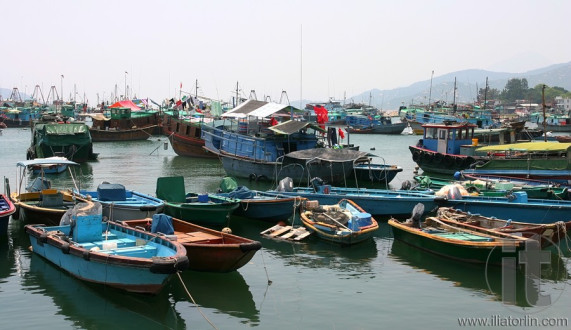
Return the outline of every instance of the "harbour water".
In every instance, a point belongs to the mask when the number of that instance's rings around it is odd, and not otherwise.
[[[174,276],[158,296],[131,294],[77,280],[28,250],[29,241],[19,221],[11,219],[8,236],[0,236],[0,329],[110,329],[181,329],[185,328],[210,329],[207,319],[216,327],[223,329],[249,328],[274,329],[377,329],[381,328],[440,329],[459,328],[463,318],[480,318],[492,326],[511,325],[520,328],[540,322],[557,323],[562,328],[571,328],[568,322],[571,302],[570,258],[551,251],[550,261],[542,266],[541,277],[530,284],[519,274],[514,277],[515,302],[511,303],[501,292],[505,287],[501,269],[460,263],[428,254],[394,241],[386,219],[379,219],[382,227],[372,240],[348,248],[326,243],[313,238],[304,243],[293,244],[265,239],[258,234],[271,224],[233,217],[230,223],[233,233],[261,241],[263,246],[248,265],[236,272],[225,274],[182,272],[181,279]],[[157,176],[184,175],[188,191],[203,192],[216,190],[224,173],[218,160],[200,160],[176,156],[170,146],[165,150],[166,137],[154,137],[148,141],[117,143],[94,143],[94,152],[99,153],[99,160],[81,165],[78,175],[82,188],[95,188],[103,181],[123,184],[129,189],[154,194]],[[412,179],[414,164],[407,146],[417,142],[418,136],[352,135],[351,142],[376,155],[375,161],[403,166],[403,172],[399,173],[391,185],[398,189],[403,181]],[[0,135],[0,174],[8,179],[15,190],[17,161],[24,160],[30,141],[30,130],[9,127]],[[55,186],[70,182],[67,174],[50,177]],[[244,181],[252,188],[269,189],[267,184]],[[550,298],[547,304],[541,297]]]

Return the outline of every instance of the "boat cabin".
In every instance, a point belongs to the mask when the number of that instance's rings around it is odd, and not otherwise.
[[[446,122],[435,124],[428,124],[422,125],[424,131],[424,135],[422,140],[422,144],[425,149],[445,154],[460,154],[461,146],[473,144],[474,130],[477,126],[473,124],[452,122],[444,121]]]

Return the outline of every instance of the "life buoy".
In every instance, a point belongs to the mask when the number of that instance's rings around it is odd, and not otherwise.
[[[249,180],[252,181],[256,181],[257,177],[258,176],[254,173],[251,173],[249,176]]]

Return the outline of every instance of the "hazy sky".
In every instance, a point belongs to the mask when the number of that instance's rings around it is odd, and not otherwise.
[[[177,95],[181,81],[184,91],[193,91],[197,78],[200,95],[228,101],[238,81],[242,96],[247,97],[254,89],[259,100],[266,96],[277,102],[283,89],[291,100],[308,99],[319,101],[349,97],[373,88],[388,89],[407,86],[417,81],[430,79],[431,71],[437,76],[464,69],[487,69],[495,71],[521,72],[552,64],[571,61],[571,44],[568,38],[571,31],[571,1],[567,0],[417,1],[362,1],[356,0],[304,1],[193,1],[53,0],[3,0],[1,7],[4,37],[0,54],[0,87],[10,89],[14,87],[31,95],[35,85],[41,85],[45,98],[53,84],[68,100],[75,84],[80,101],[86,95],[90,104],[110,97],[117,85],[118,94],[123,94],[126,80],[132,96],[160,100]]]

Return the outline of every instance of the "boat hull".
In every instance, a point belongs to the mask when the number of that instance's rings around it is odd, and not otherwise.
[[[2,194],[0,194],[0,235],[4,235],[7,234],[7,230],[10,217],[11,216],[16,212],[16,209],[14,205],[8,197]]]
[[[356,128],[347,128],[347,131],[352,134],[401,134],[406,127],[407,127],[407,123],[395,123],[397,124],[383,125],[373,125],[372,127]]]
[[[253,219],[275,223],[282,221],[287,221],[292,217],[295,208],[301,199],[298,197],[290,197],[288,198],[264,199],[247,199],[241,200],[240,205],[233,213],[235,215]]]
[[[164,212],[172,217],[193,223],[196,223],[208,226],[217,227],[223,227],[228,226],[230,215],[233,211],[239,207],[239,202],[215,204],[205,203],[171,203],[167,201],[165,204]]]
[[[102,201],[97,198],[99,192],[95,191],[81,191],[81,196],[91,196],[91,200],[101,203],[103,216],[108,218],[107,219],[120,221],[138,219],[151,217],[155,214],[163,212],[164,208],[164,204],[163,201],[157,198],[131,190],[125,190],[126,196],[125,200],[117,201],[110,200]]]
[[[397,166],[393,165],[388,165],[372,164],[370,165],[355,165],[354,168],[355,174],[358,182],[365,182],[382,183],[387,185],[394,179],[397,174],[403,170],[402,167]]]
[[[59,225],[61,219],[65,212],[73,208],[77,202],[86,202],[86,200],[78,197],[73,197],[70,193],[63,192],[63,203],[47,207],[42,207],[40,204],[40,192],[32,192],[30,193],[12,193],[11,198],[18,209],[18,218],[28,224],[42,224],[50,226]]]
[[[189,270],[209,272],[215,272],[224,273],[234,271],[242,267],[247,264],[261,247],[260,242],[251,240],[243,237],[225,233],[204,227],[174,218],[172,218],[172,222],[177,239],[186,249],[189,262]],[[147,219],[135,220],[124,221],[125,224],[134,227],[138,226],[144,228],[149,224]]]
[[[449,199],[445,202],[446,206],[452,207],[459,210],[489,217],[494,217],[502,219],[510,219],[516,221],[540,224],[547,224],[559,221],[567,222],[571,220],[571,201],[541,200],[525,199],[525,201],[510,200],[509,198],[495,197],[485,197],[463,196],[462,199],[456,200]]]
[[[393,219],[389,221],[395,239],[414,247],[440,256],[464,262],[497,265],[501,265],[504,258],[516,258],[519,251],[523,249],[522,245],[516,245],[512,252],[508,252],[502,251],[502,243],[488,242],[477,244],[471,244],[463,241],[459,242],[443,239],[436,239],[431,235],[414,228],[408,227]]]
[[[452,175],[459,171],[467,169],[473,164],[479,160],[479,158],[470,156],[449,154],[445,154],[413,146],[409,146],[409,149],[412,155],[413,161],[417,163],[420,168],[425,172],[445,174]]]
[[[178,267],[185,269],[184,263],[186,259],[184,248],[177,249],[170,260],[168,258],[134,257],[116,255],[112,252],[104,253],[99,250],[87,249],[82,246],[95,244],[85,242],[72,244],[56,234],[49,234],[58,231],[69,234],[69,226],[45,227],[27,225],[25,229],[29,236],[33,251],[54,264],[77,278],[87,281],[102,284],[131,292],[156,294],[161,290],[170,275],[175,272]],[[114,233],[118,224],[103,224],[101,229]],[[137,237],[159,240],[161,239],[141,233]],[[141,245],[133,248],[142,251]],[[167,266],[160,264],[164,261]],[[137,231],[131,229],[132,234]]]
[[[267,162],[232,156],[221,152],[219,155],[225,171],[227,175],[236,177],[247,178],[258,181],[278,181],[286,177],[295,178],[297,182],[305,182],[314,177],[320,177],[325,181],[334,184],[339,184],[344,182],[346,178],[351,178],[352,166],[352,161],[348,163],[335,163],[310,165],[306,167],[296,162]]]
[[[169,136],[169,140],[176,154],[180,156],[192,157],[203,158],[215,158],[218,156],[215,154],[210,152],[203,148],[205,144],[204,139],[186,136],[181,135],[177,133],[173,133],[173,134]]]
[[[151,136],[152,136],[158,125],[154,125],[135,129],[119,130],[108,130],[90,129],[90,132],[93,142],[103,142],[126,141],[130,141],[147,140]]]
[[[433,196],[418,194],[409,194],[405,192],[398,192],[387,190],[380,192],[372,192],[371,190],[363,189],[332,188],[328,193],[318,193],[308,189],[294,189],[294,192],[272,192],[281,196],[298,196],[306,198],[309,200],[317,200],[320,205],[329,205],[338,203],[343,199],[350,199],[367,212],[375,216],[382,216],[405,217],[410,216],[411,211],[416,204],[420,203],[424,204],[425,210],[428,212],[436,208],[441,203],[441,199]],[[342,189],[338,191],[335,189]]]

